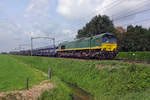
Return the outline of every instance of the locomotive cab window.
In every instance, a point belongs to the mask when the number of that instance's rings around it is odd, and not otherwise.
[[[103,37],[103,43],[109,43],[109,38],[105,37],[104,39]]]
[[[116,43],[116,40],[113,36],[109,35],[111,36],[104,37],[102,42],[105,43]]]

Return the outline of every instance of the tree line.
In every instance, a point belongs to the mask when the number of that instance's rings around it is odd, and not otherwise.
[[[106,15],[100,16],[102,15],[98,15],[94,17],[93,17],[90,22],[87,23],[83,28],[78,30],[77,38],[79,39],[80,38],[88,37],[100,34],[109,32],[110,33],[114,33],[116,35],[118,46],[118,50],[121,51],[126,51],[124,52],[133,51],[150,51],[150,29],[144,28],[141,26],[133,26],[131,25],[127,26],[127,29],[123,29],[122,27],[115,27],[112,20],[107,16]]]

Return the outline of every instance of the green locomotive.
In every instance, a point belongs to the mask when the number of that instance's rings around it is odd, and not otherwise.
[[[111,58],[111,59],[115,57],[117,53],[117,44],[115,36],[111,33],[106,33],[98,35],[95,36],[82,39],[71,41],[73,42],[65,42],[61,43],[58,47],[57,55],[60,57],[78,57],[83,58],[81,57],[88,58],[95,58],[102,59]]]

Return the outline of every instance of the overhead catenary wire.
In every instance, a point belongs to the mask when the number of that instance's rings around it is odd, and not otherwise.
[[[117,21],[122,19],[125,18],[136,15],[137,14],[143,13],[149,11],[150,11],[150,8],[142,10],[137,10],[140,8],[146,5],[149,5],[150,3],[148,3],[140,7],[137,6],[138,9],[135,9],[131,10],[128,12],[129,14],[115,18],[114,16],[113,21]],[[145,0],[143,1],[147,1],[149,0]]]
[[[114,17],[113,21],[121,20],[121,19],[129,17],[137,14],[142,13],[149,11],[150,11],[150,8],[138,11],[140,10],[138,9],[146,5],[149,5],[150,3],[146,3],[148,4],[144,4],[144,5],[140,7],[138,6],[139,4],[136,6],[136,9],[131,10],[128,12],[129,14],[115,18],[117,16],[111,15]],[[117,1],[117,0],[114,2],[112,3],[114,4],[116,4],[108,8],[110,8],[115,7],[119,5],[121,2],[122,1],[118,2]],[[141,2],[145,2],[150,0],[144,0]],[[76,25],[78,25],[82,24],[80,23],[78,24]],[[105,6],[104,8],[106,8]],[[88,17],[87,15],[86,17]]]
[[[114,0],[112,3],[108,4],[101,9],[109,9],[118,5],[120,5],[118,4],[122,2],[122,0]],[[93,11],[89,14],[87,16],[81,17],[81,18],[85,19],[92,16],[93,14],[96,15],[96,10]],[[79,22],[81,23],[76,24],[76,26],[82,25],[84,23]],[[74,26],[74,28],[75,28],[75,27]]]

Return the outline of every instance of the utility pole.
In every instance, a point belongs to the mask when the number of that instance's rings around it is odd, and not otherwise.
[[[31,37],[31,57],[33,54],[32,50],[33,52],[33,40],[35,39],[39,39],[40,38],[53,40],[53,45],[55,50],[55,38],[45,37]]]
[[[53,38],[53,44],[55,50],[55,38]]]
[[[31,36],[31,46],[30,44],[31,48],[31,52],[30,50],[31,55],[32,57],[32,55],[33,43],[32,44],[33,40],[32,42],[33,38]]]

